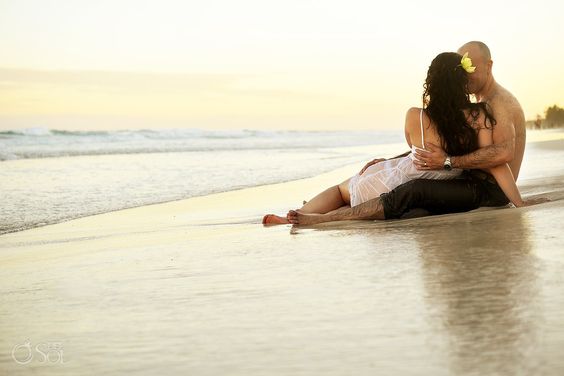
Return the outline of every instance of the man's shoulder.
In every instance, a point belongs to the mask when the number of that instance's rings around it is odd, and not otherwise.
[[[493,107],[497,106],[501,106],[508,109],[517,107],[520,108],[522,107],[516,97],[508,90],[501,85],[497,84],[496,89],[494,95],[487,102]]]
[[[511,92],[497,83],[496,91],[487,101],[491,108],[494,116],[496,118],[506,117],[512,119],[513,122],[521,122],[522,118],[524,118],[524,113],[521,105],[515,96]]]

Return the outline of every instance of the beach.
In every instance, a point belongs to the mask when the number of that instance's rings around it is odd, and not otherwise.
[[[564,229],[564,140],[563,132],[538,133],[529,141],[518,185],[524,197],[548,197],[552,201],[525,208],[482,208],[472,212],[397,221],[356,221],[331,223],[308,227],[262,226],[259,221],[265,213],[283,214],[322,190],[358,172],[364,163],[356,162],[310,178],[264,185],[103,213],[0,235],[0,374],[91,375],[108,374],[271,375],[564,375],[564,253],[561,246]]]

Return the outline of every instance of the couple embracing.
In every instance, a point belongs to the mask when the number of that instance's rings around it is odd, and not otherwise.
[[[441,214],[467,211],[483,206],[504,206],[510,202],[517,207],[529,205],[536,202],[523,200],[515,183],[522,163],[526,139],[524,111],[515,97],[495,81],[492,72],[492,61],[489,48],[482,42],[473,41],[465,44],[456,52],[445,52],[436,56],[429,67],[424,85],[423,108],[412,108],[407,111],[405,125],[405,136],[411,152],[388,160],[378,159],[371,161],[356,175],[322,192],[296,210],[290,210],[285,217],[269,214],[264,216],[262,224],[293,224],[306,225],[338,220],[407,218],[431,214]],[[477,103],[470,102],[470,93],[476,95]]]

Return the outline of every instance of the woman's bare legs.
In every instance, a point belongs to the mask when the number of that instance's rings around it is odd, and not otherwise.
[[[324,214],[344,206],[349,205],[350,201],[349,184],[350,178],[339,184],[327,189],[316,196],[303,205],[300,211],[307,213],[315,213]]]
[[[350,178],[340,184],[325,190],[303,205],[300,211],[306,213],[315,213],[324,214],[340,208],[349,205],[350,201],[350,195],[348,186],[349,184]],[[287,218],[271,214],[269,214],[264,216],[262,222],[265,225],[280,224],[286,224],[290,223]]]

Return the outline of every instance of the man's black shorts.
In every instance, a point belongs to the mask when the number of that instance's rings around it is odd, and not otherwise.
[[[386,219],[397,219],[414,209],[423,209],[430,214],[443,214],[469,211],[482,206],[502,206],[507,205],[509,201],[491,175],[478,170],[464,171],[460,178],[449,180],[416,179],[399,186],[393,190],[380,196]]]

